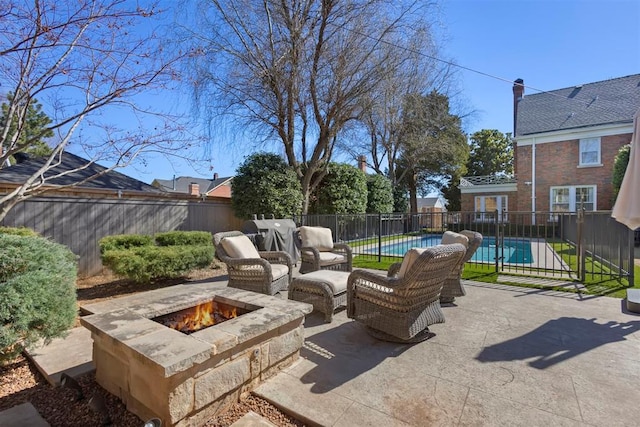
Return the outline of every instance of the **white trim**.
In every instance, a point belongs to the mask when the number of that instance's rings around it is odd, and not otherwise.
[[[508,184],[493,184],[479,185],[464,187],[459,187],[462,194],[469,194],[497,192],[517,192],[517,183],[510,183]]]
[[[594,126],[579,128],[567,129],[558,131],[546,132],[521,136],[515,138],[518,147],[532,145],[535,140],[535,144],[556,142],[594,137],[599,137],[626,134],[633,134],[633,122],[610,125]]]

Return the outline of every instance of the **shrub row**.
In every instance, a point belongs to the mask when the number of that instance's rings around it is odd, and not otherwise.
[[[154,280],[165,278],[174,278],[182,276],[194,269],[209,267],[213,261],[213,252],[212,238],[210,232],[194,231],[172,231],[151,236],[139,235],[127,235],[107,236],[99,241],[102,263],[112,270],[116,275],[130,279],[138,283],[148,283]]]
[[[73,326],[77,312],[75,283],[77,274],[76,257],[67,247],[23,231],[15,234],[5,233],[6,229],[0,233],[0,326],[0,363],[8,361],[16,356],[25,348],[42,338],[47,342],[56,337],[62,336],[66,330]]]

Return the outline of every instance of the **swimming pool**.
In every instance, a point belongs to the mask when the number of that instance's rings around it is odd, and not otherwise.
[[[498,248],[499,252],[498,257],[504,257],[504,263],[533,264],[533,259],[530,241],[505,238],[503,241],[503,249]],[[440,243],[442,235],[426,235],[426,236],[410,238],[397,243],[382,245],[381,251],[382,255],[403,256],[408,249],[416,247],[427,247],[436,245]],[[473,261],[494,263],[496,247],[495,244],[495,237],[484,237],[482,244],[478,249],[471,259]],[[372,253],[377,253],[377,249],[366,251]]]

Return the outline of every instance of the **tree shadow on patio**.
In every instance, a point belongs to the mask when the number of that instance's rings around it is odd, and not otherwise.
[[[626,340],[626,336],[640,330],[640,321],[633,321],[622,323],[611,321],[603,324],[596,322],[596,318],[589,319],[570,317],[562,317],[547,322],[536,329],[519,337],[486,347],[475,358],[482,362],[490,362],[535,359],[529,362],[529,366],[539,369],[544,369],[606,344]]]
[[[310,390],[314,393],[325,393],[347,382],[372,369],[389,358],[395,358],[412,346],[410,345],[386,342],[378,340],[368,335],[363,326],[356,322],[348,322],[307,337],[301,352],[301,357],[312,362],[315,366],[299,378],[303,384],[313,384]]]

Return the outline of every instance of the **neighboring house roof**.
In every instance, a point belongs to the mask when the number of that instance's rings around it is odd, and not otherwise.
[[[417,206],[418,210],[422,209],[423,208],[444,208],[444,202],[441,197],[427,197],[425,198],[417,198]]]
[[[538,133],[618,123],[632,122],[634,115],[640,106],[640,74],[623,77],[530,95],[524,95],[517,105],[516,136],[520,136]]]
[[[109,189],[159,193],[160,190],[143,182],[115,171],[103,172],[108,169],[94,162],[84,169],[75,171],[69,174],[52,179],[47,184],[59,186],[68,186],[100,173],[104,174],[76,187],[78,188]],[[27,159],[20,163],[0,169],[0,182],[20,184],[37,172],[47,159],[43,157],[38,157]],[[90,161],[68,152],[64,152],[62,156],[62,162],[44,173],[45,178],[64,172],[82,168]]]
[[[230,182],[233,177],[227,177],[211,179],[188,177],[183,176],[168,180],[158,179],[154,179],[151,184],[165,191],[180,193],[189,193],[189,184],[198,184],[200,194],[209,194],[217,188]]]

